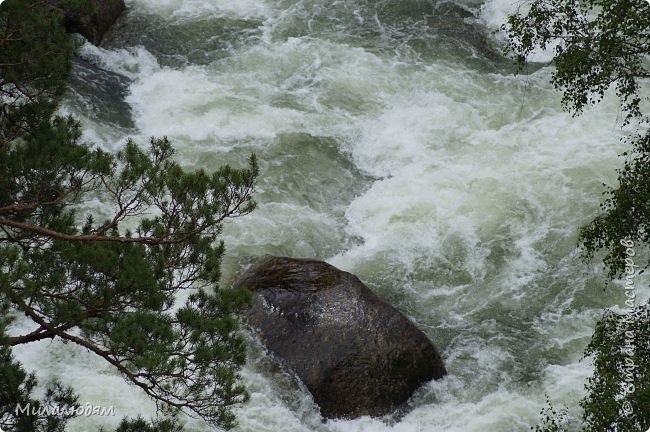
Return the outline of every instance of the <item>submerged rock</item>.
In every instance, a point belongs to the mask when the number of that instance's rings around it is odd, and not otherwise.
[[[63,24],[69,33],[80,33],[93,44],[99,44],[105,34],[115,22],[125,8],[124,0],[91,0],[88,6],[92,7],[92,13],[81,13],[69,10],[57,0],[50,0],[49,2],[52,7],[60,10],[63,15]]]
[[[321,261],[278,257],[265,257],[246,270],[234,286],[241,288],[253,290],[253,304],[248,314],[248,324],[259,333],[264,344],[284,366],[300,378],[309,390],[320,407],[322,415],[329,418],[352,418],[365,415],[382,416],[403,404],[421,384],[432,379],[442,378],[446,373],[441,357],[434,346],[420,330],[400,312],[380,299],[355,276]]]

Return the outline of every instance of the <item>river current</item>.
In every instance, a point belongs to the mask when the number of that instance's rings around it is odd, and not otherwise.
[[[130,137],[145,146],[150,136],[169,136],[184,167],[214,169],[224,163],[243,166],[249,153],[256,153],[261,164],[256,211],[225,226],[224,287],[244,265],[263,254],[318,258],[358,275],[370,288],[413,320],[440,349],[450,375],[420,388],[403,411],[389,418],[322,422],[308,393],[275,367],[253,340],[243,378],[252,400],[236,410],[240,432],[524,432],[537,422],[546,397],[576,413],[592,365],[581,357],[603,308],[624,304],[623,291],[604,287],[605,278],[597,263],[584,263],[576,249],[577,229],[597,214],[604,183],[615,183],[621,130],[617,99],[611,97],[576,119],[561,110],[559,93],[549,84],[551,66],[515,76],[498,54],[499,28],[515,5],[510,0],[464,0],[458,4],[416,0],[127,0],[127,11],[100,47],[81,46],[62,112],[73,114],[84,123],[86,140],[114,152]],[[79,417],[68,424],[70,432],[85,432],[99,425],[114,427],[122,416],[153,416],[156,407],[91,353],[54,341],[16,348],[17,357],[43,381],[56,376],[77,389],[82,403],[114,408],[115,417]],[[188,430],[210,431],[201,421],[187,419]],[[647,280],[638,278],[638,296],[648,298]],[[97,200],[83,205],[101,212],[103,204]]]

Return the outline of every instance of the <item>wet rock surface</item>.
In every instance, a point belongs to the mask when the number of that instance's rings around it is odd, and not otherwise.
[[[365,415],[380,416],[387,414],[404,403],[419,386],[429,380],[442,378],[446,373],[441,357],[434,346],[416,326],[397,310],[379,298],[355,276],[321,261],[278,257],[264,257],[243,273],[234,286],[253,290],[253,304],[248,314],[248,324],[257,331],[267,349],[273,353],[283,367],[294,373],[311,392],[324,417],[333,418],[352,418]]]
[[[89,41],[95,45],[99,44],[106,33],[125,9],[125,5],[124,0],[91,0],[88,8],[89,13],[71,10],[59,1],[52,0],[48,3],[54,8],[59,10],[63,15],[63,24],[69,33],[80,33]]]

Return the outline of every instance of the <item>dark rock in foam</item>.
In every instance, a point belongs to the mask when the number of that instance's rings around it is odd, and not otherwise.
[[[446,373],[441,357],[435,347],[420,330],[400,312],[380,299],[355,276],[321,261],[278,257],[264,257],[244,272],[234,286],[240,288],[247,288],[253,291],[253,304],[248,314],[248,324],[257,331],[265,345],[285,367],[297,375],[307,387],[320,407],[322,415],[329,418],[352,418],[365,415],[382,416],[403,404],[421,384],[432,379],[441,379]]]
[[[80,33],[93,44],[99,44],[106,33],[125,9],[125,5],[124,0],[90,0],[92,13],[82,13],[68,9],[59,0],[49,0],[50,6],[60,11],[63,15],[63,24],[69,33]]]

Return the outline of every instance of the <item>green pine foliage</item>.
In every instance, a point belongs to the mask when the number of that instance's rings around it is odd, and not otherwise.
[[[182,429],[182,425],[173,419],[166,419],[149,422],[141,418],[137,418],[135,419],[124,419],[115,431],[116,432],[177,432]]]
[[[0,107],[0,145],[5,145],[19,137],[41,120],[49,119],[56,104],[57,98],[62,95],[71,66],[70,59],[75,46],[61,29],[61,15],[47,7],[47,1],[43,0],[20,1],[8,0],[3,2],[0,8],[0,93],[2,97]],[[66,1],[71,8],[79,6]]]
[[[72,416],[67,414],[78,407],[77,398],[71,387],[65,387],[57,381],[50,382],[46,389],[44,398],[40,400],[32,398],[31,394],[37,383],[35,376],[27,373],[21,365],[13,358],[9,344],[5,340],[0,346],[0,395],[0,427],[6,430],[16,432],[63,432],[66,423]],[[51,411],[46,412],[41,408],[47,408]],[[21,408],[16,412],[17,407]],[[27,413],[23,408],[27,408]],[[42,414],[38,414],[40,409]]]
[[[78,403],[73,391],[53,382],[40,402],[30,396],[37,382],[12,356],[10,347],[55,338],[78,345],[104,359],[113,369],[155,401],[162,414],[174,414],[181,410],[219,427],[231,428],[236,422],[230,408],[248,399],[238,373],[245,360],[245,342],[239,333],[237,316],[250,300],[248,292],[218,289],[224,245],[219,239],[224,222],[249,213],[255,206],[252,196],[258,169],[254,155],[243,170],[224,166],[214,172],[183,170],[174,159],[174,149],[167,138],[152,138],[145,149],[129,140],[115,156],[83,143],[81,125],[73,118],[52,117],[58,101],[64,91],[74,45],[65,36],[58,13],[43,1],[6,0],[0,8],[0,88],[3,103],[0,109],[0,365],[0,428],[18,431],[62,431],[68,416],[38,416],[14,411],[17,403],[58,405],[61,413]],[[110,217],[78,213],[79,202],[100,197]],[[23,334],[6,334],[6,327],[18,313],[32,321],[33,329]],[[174,422],[163,420],[147,424],[153,430],[172,430]],[[124,421],[119,431],[137,430],[138,419]],[[184,302],[177,301],[182,291],[189,291]]]

